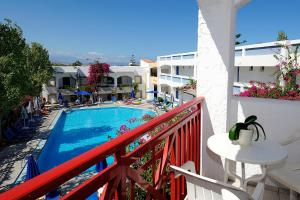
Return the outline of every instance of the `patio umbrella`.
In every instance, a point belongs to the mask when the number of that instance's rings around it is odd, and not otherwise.
[[[99,172],[100,172],[106,168],[107,168],[108,165],[106,159],[101,160],[99,163],[96,164],[96,171]]]
[[[33,106],[36,111],[38,108],[38,98],[36,97],[34,97],[33,102]]]
[[[22,129],[27,129],[30,127],[26,127],[26,119],[28,119],[28,115],[26,109],[25,110],[24,106],[22,106],[21,111],[21,119],[23,119],[24,123],[24,127],[23,125]]]
[[[173,108],[174,100],[174,96],[175,95],[171,94],[170,101],[172,105]]]
[[[27,159],[27,166],[26,175],[26,179],[25,179],[26,181],[31,179],[40,174],[39,168],[38,168],[37,164],[32,155],[30,155]]]
[[[94,99],[92,93],[90,96],[90,100],[93,105],[94,103]]]
[[[134,99],[135,98],[135,94],[133,89],[130,94],[130,98]]]
[[[78,91],[74,93],[77,95],[90,95],[92,94],[86,91]]]
[[[158,91],[150,90],[151,91],[146,91],[146,93],[154,94],[158,94]],[[154,104],[156,102],[156,98],[153,94],[153,100],[152,100]]]
[[[27,108],[26,106],[27,111],[30,115],[31,117],[30,118],[32,119],[28,120],[34,122],[34,119],[32,118],[32,114],[34,110],[33,111],[33,106],[31,101],[29,101]]]
[[[106,168],[107,168],[108,164],[107,163],[106,158],[100,161],[100,162],[96,164],[96,171],[99,172],[100,172]],[[98,192],[95,192],[86,199],[88,200],[94,200],[98,199],[97,200],[99,199],[98,194]]]
[[[164,104],[167,104],[167,97],[165,92],[164,95]]]
[[[63,100],[63,97],[61,93],[59,93],[58,98],[58,100]]]
[[[59,104],[62,105],[63,99],[63,97],[61,93],[59,93],[58,98]]]
[[[37,164],[32,155],[30,155],[27,159],[27,164],[26,177],[25,179],[26,181],[31,179],[35,177],[36,176],[40,175],[40,172]],[[60,194],[59,190],[56,189],[46,194],[46,200],[54,200],[59,199],[59,194]]]
[[[40,108],[39,107],[39,101],[38,97],[34,97],[33,104],[33,105],[35,112],[35,116],[38,116],[40,114],[38,112]]]

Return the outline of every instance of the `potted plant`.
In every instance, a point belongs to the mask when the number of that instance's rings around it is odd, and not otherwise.
[[[254,127],[256,132],[256,137],[255,141],[258,141],[260,135],[259,128],[261,129],[263,133],[264,139],[266,139],[266,135],[262,125],[256,122],[257,118],[256,116],[252,115],[243,120],[245,121],[243,122],[236,123],[230,130],[229,133],[229,139],[233,141],[237,141],[240,145],[242,145],[246,146],[251,144],[253,138],[254,130],[249,128]]]

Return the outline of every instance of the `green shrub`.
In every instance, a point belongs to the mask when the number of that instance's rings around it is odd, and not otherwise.
[[[157,98],[158,102],[163,102],[164,101],[162,97],[159,97]]]

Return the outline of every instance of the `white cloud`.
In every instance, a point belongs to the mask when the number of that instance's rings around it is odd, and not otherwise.
[[[89,55],[98,56],[102,56],[104,54],[97,52],[94,51],[86,53]]]

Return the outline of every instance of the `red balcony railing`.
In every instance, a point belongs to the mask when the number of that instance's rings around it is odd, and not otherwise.
[[[170,164],[179,166],[189,160],[196,162],[196,169],[199,174],[200,167],[200,140],[201,118],[201,106],[202,98],[197,98],[162,115],[157,117],[133,130],[74,158],[38,176],[15,187],[4,193],[0,194],[0,199],[6,200],[15,199],[36,199],[61,186],[71,179],[75,177],[102,160],[112,155],[114,156],[114,163],[104,170],[88,178],[82,183],[73,187],[67,191],[63,191],[60,199],[85,199],[102,187],[104,188],[99,199],[134,199],[143,193],[143,199],[183,199],[186,192],[184,178],[179,178],[175,180],[168,167]],[[134,148],[128,146],[139,141],[142,136],[147,141]]]

